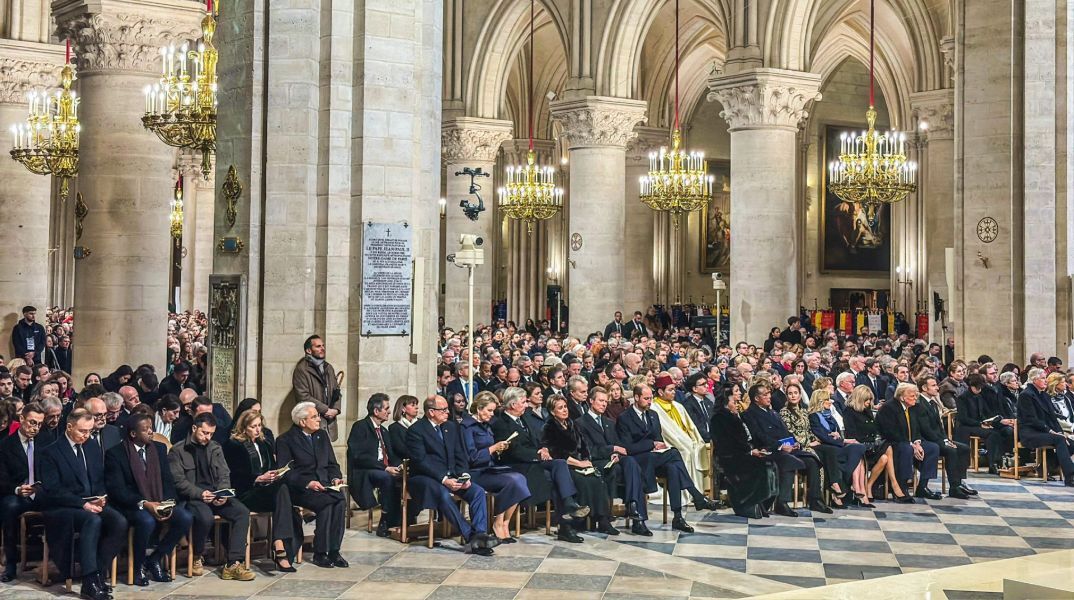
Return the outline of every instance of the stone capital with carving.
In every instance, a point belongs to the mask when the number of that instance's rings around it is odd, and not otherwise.
[[[954,91],[950,89],[939,89],[930,91],[911,94],[910,102],[913,113],[918,117],[919,121],[927,122],[927,136],[929,140],[954,139]]]
[[[821,77],[811,73],[773,69],[756,69],[727,76],[715,75],[708,80],[709,93],[706,99],[719,102],[724,108],[719,115],[728,122],[730,131],[749,129],[785,129],[797,131],[799,124],[809,116],[809,107],[812,102],[821,100]]]
[[[647,164],[649,153],[657,150],[661,147],[671,147],[671,131],[665,128],[638,126],[635,130],[636,137],[629,142],[626,148],[626,157],[627,163],[636,165]]]
[[[550,109],[552,117],[562,125],[562,134],[566,139],[570,149],[593,147],[616,147],[625,148],[630,141],[636,137],[635,126],[646,122],[647,103],[642,101],[611,97],[590,96],[585,98],[561,100],[552,103]]]
[[[0,104],[28,104],[27,96],[32,91],[50,91],[60,88],[60,73],[64,60],[64,47],[57,45],[0,39]]]
[[[204,6],[193,2],[177,0],[161,0],[151,3],[144,0],[59,0],[52,5],[57,24],[57,36],[61,39],[70,38],[80,73],[103,71],[127,71],[159,74],[161,67],[160,47],[195,40],[201,37],[200,23],[204,15]]]
[[[461,117],[443,122],[441,132],[442,154],[443,163],[448,164],[475,161],[491,163],[495,161],[501,145],[512,137],[512,123],[508,121],[465,117]]]

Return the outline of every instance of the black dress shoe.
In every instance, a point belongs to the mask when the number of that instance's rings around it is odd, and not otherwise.
[[[1074,487],[1074,475],[1071,475],[1066,478],[1065,485],[1067,487]]]
[[[824,503],[818,500],[810,501],[808,505],[810,511],[828,514],[832,514],[833,512],[832,508],[831,508]]]
[[[84,577],[80,591],[80,597],[90,600],[109,600],[110,595],[97,580],[96,575]]]
[[[719,508],[719,504],[703,495],[695,498],[693,503],[696,510],[715,510]]]
[[[328,559],[334,567],[341,568],[349,568],[349,563],[342,557],[338,551],[329,554]]]
[[[147,575],[145,567],[140,567],[142,568],[137,569],[133,577],[133,585],[143,587],[149,585],[149,579]]]
[[[645,522],[640,520],[635,520],[632,524],[630,530],[632,534],[637,535],[649,537],[653,536],[652,532],[647,526]]]
[[[972,496],[976,496],[980,493],[978,491],[970,487],[963,482],[957,487],[963,492],[968,495]]]
[[[685,519],[680,516],[675,516],[672,521],[672,529],[680,531],[687,533],[692,533],[695,531],[693,527],[689,525]]]
[[[938,500],[942,499],[942,495],[931,490],[925,486],[919,486],[914,495],[915,497],[928,499],[931,500]]]
[[[98,572],[96,576],[98,585],[105,591],[107,595],[111,598],[113,590],[113,587],[110,583],[110,579],[105,578],[102,572]]]
[[[964,492],[961,488],[952,488],[948,495],[951,498],[966,500],[970,499],[970,496]]]
[[[915,502],[914,498],[908,495],[904,495],[900,496],[894,496],[894,502],[898,503],[907,504],[914,504]]]
[[[335,566],[325,553],[314,553],[311,562],[316,566],[323,568],[333,568]]]
[[[777,502],[774,506],[772,512],[778,515],[789,517],[799,517],[798,513],[792,509],[787,505],[783,502]]]
[[[601,519],[597,526],[596,531],[611,536],[616,536],[620,535],[620,531],[613,525],[612,525],[608,519]]]
[[[378,537],[385,538],[389,536],[389,527],[386,521],[381,521],[378,526],[376,530],[376,534]]]
[[[0,582],[8,583],[16,579],[16,573],[14,569],[5,569],[3,573],[0,576]]]
[[[640,518],[640,514],[637,508],[637,502],[633,501],[627,502],[625,518],[635,520]]]
[[[517,543],[518,539],[512,536],[504,538],[497,538],[499,544],[510,544]]]
[[[143,568],[152,581],[161,582],[171,582],[172,580],[170,573],[164,569],[158,561],[150,558],[145,561]]]
[[[573,543],[583,543],[584,539],[572,530],[569,526],[565,526],[562,522],[557,532],[557,540]]]

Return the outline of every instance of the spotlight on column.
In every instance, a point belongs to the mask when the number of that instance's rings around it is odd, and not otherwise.
[[[484,251],[481,247],[484,242],[483,238],[479,236],[471,234],[462,234],[460,237],[460,247],[459,251],[455,253],[455,264],[462,266],[467,266],[472,267],[484,264]]]

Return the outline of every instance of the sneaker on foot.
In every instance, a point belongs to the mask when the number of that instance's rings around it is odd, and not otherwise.
[[[239,561],[229,566],[225,566],[221,572],[221,579],[226,580],[249,581],[253,580],[255,578],[255,574],[245,566],[243,562]]]

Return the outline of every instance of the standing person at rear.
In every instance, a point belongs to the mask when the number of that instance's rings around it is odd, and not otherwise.
[[[337,386],[336,373],[332,365],[326,361],[326,345],[319,335],[311,335],[304,343],[305,356],[299,361],[293,372],[292,383],[296,403],[309,402],[313,403],[324,422],[326,431],[331,441],[336,441],[337,437],[336,419],[339,415],[341,403],[341,393]]]

